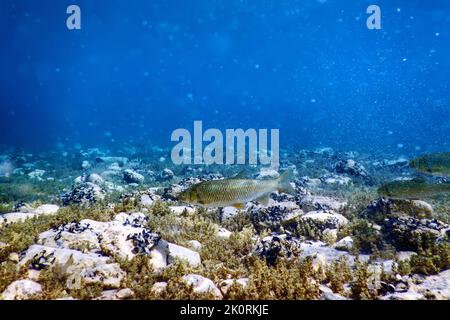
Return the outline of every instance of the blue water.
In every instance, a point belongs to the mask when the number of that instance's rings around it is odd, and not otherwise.
[[[293,146],[301,148],[328,146],[339,149],[397,152],[403,154],[450,149],[450,1],[412,1],[276,0],[202,0],[65,1],[1,0],[0,5],[0,107],[1,113],[0,146],[43,150],[55,148],[118,146],[128,143],[171,146],[170,133],[178,127],[192,129],[194,120],[202,120],[205,128],[280,128],[281,148]],[[82,14],[82,30],[69,31],[66,27],[66,7],[71,4],[79,4]],[[381,7],[381,30],[368,30],[366,9],[372,3]]]

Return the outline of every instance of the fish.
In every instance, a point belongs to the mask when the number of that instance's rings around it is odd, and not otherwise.
[[[292,175],[292,171],[286,171],[276,179],[261,180],[255,179],[244,179],[236,177],[220,180],[213,180],[201,182],[192,186],[178,195],[178,200],[191,204],[198,205],[205,207],[221,207],[234,206],[235,208],[242,209],[246,203],[255,200],[266,206],[268,205],[270,194],[276,191],[290,194],[294,194],[295,190],[290,183],[290,179]]]
[[[378,193],[380,196],[398,199],[410,200],[431,197],[439,195],[443,195],[450,194],[450,183],[432,183],[428,182],[422,177],[418,177],[411,180],[394,181],[387,183],[383,185],[378,189]]]
[[[416,158],[410,161],[409,166],[414,169],[421,173],[437,176],[450,176],[450,152],[443,152],[437,153],[427,154]]]

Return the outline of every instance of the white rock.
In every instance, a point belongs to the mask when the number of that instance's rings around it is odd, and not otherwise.
[[[151,206],[154,202],[152,198],[147,194],[143,194],[142,196],[141,194],[140,200],[140,204],[143,206]]]
[[[324,210],[329,209],[338,212],[344,208],[348,204],[345,202],[340,202],[334,199],[329,197],[319,196],[304,196],[300,201],[300,206],[304,211]]]
[[[2,294],[2,298],[5,300],[23,300],[30,299],[34,295],[42,293],[42,286],[38,283],[28,279],[23,280],[18,280],[13,282],[6,288]]]
[[[140,174],[135,171],[130,169],[126,169],[124,172],[124,181],[130,184],[133,183],[140,184],[144,182],[144,176]]]
[[[120,289],[116,294],[116,297],[119,299],[128,299],[133,297],[134,293],[130,288]]]
[[[195,251],[200,252],[202,248],[202,244],[199,241],[195,240],[191,240],[187,242],[188,246]]]
[[[422,294],[427,296],[432,295],[437,299],[444,300],[450,300],[450,270],[446,270],[436,275],[427,276],[423,282],[417,285],[417,291]]]
[[[167,282],[157,282],[155,283],[154,283],[151,289],[154,293],[159,294],[160,294],[166,290],[167,286]]]
[[[257,178],[260,179],[275,179],[279,177],[280,176],[277,170],[271,169],[273,168],[267,167],[269,168],[261,168]]]
[[[191,266],[197,266],[201,264],[201,261],[199,253],[181,246],[175,245],[177,244],[168,243],[168,263],[171,264],[174,260],[176,258],[187,261]]]
[[[189,274],[183,276],[182,279],[187,282],[187,284],[192,286],[195,293],[210,293],[214,295],[216,298],[222,299],[222,295],[220,291],[213,282],[209,279],[197,274]]]
[[[167,168],[165,168],[160,174],[160,179],[165,180],[169,180],[173,178],[174,176],[174,175],[173,171]]]
[[[221,227],[221,229],[220,227],[217,233],[217,237],[223,239],[229,239],[232,233],[232,232],[226,229]]]
[[[237,284],[241,286],[244,288],[248,287],[249,282],[249,278],[241,278],[239,279],[227,279],[220,282],[219,285],[218,285],[222,294],[226,294],[230,288],[233,284]]]
[[[185,212],[185,211],[190,214],[195,212],[195,209],[191,207],[185,206],[169,206],[170,209],[174,214],[179,215]]]
[[[319,224],[323,224],[328,225],[333,228],[337,228],[345,226],[349,223],[347,218],[340,214],[332,212],[318,211],[313,211],[305,214],[301,216],[302,221],[303,220],[311,220]]]
[[[93,268],[87,268],[83,270],[80,274],[83,279],[85,283],[89,284],[90,283],[101,283],[104,287],[113,288],[119,288],[122,280],[126,273],[122,271],[117,263],[111,263],[109,264],[103,264],[96,266]]]
[[[98,185],[102,185],[104,183],[104,179],[99,175],[95,173],[91,173],[93,174],[90,174],[87,180],[87,181]]]
[[[334,246],[335,249],[349,251],[353,246],[354,241],[353,240],[351,236],[347,236],[337,242]]]
[[[410,260],[412,256],[417,255],[417,253],[412,251],[400,251],[396,253],[396,257],[398,261],[401,261]]]
[[[32,179],[35,179],[40,181],[43,180],[42,178],[46,171],[44,170],[37,169],[29,173],[28,172],[28,176]]]
[[[100,283],[107,287],[119,287],[121,281],[125,274],[120,268],[117,263],[113,263],[111,258],[97,254],[91,253],[83,253],[76,250],[66,249],[62,249],[39,245],[32,245],[26,251],[19,263],[20,266],[27,265],[36,259],[36,257],[41,257],[41,263],[46,262],[52,267],[57,267],[62,276],[68,277],[67,284],[68,288],[79,288],[83,280],[89,283]]]
[[[0,226],[18,222],[22,222],[26,220],[27,219],[35,217],[37,215],[34,213],[15,212],[13,213],[8,213],[1,215],[0,216]]]
[[[81,165],[82,169],[89,169],[91,166],[92,165],[88,162],[90,161],[84,160],[83,160]]]
[[[239,212],[240,211],[236,208],[231,206],[227,207],[223,207],[221,212],[222,214],[222,219],[225,220],[232,218],[238,214]]]
[[[336,294],[329,288],[324,285],[320,285],[319,288],[319,289],[321,293],[321,298],[324,300],[347,300],[346,298],[338,294]]]
[[[423,300],[425,299],[423,295],[419,293],[411,291],[406,291],[408,292],[396,292],[382,297],[381,299],[384,300]]]
[[[59,206],[51,204],[44,204],[35,209],[35,213],[38,215],[52,215],[57,213],[59,209]]]

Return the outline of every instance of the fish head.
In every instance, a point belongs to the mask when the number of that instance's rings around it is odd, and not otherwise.
[[[392,196],[392,193],[390,189],[388,184],[385,184],[380,187],[379,187],[377,191],[380,196],[384,197],[388,197]]]
[[[409,167],[423,173],[431,173],[432,171],[432,170],[429,165],[427,160],[423,157],[418,157],[418,158],[411,160],[409,164]]]
[[[181,192],[177,197],[178,200],[184,202],[194,204],[198,202],[198,194],[196,190],[195,186],[193,186]]]

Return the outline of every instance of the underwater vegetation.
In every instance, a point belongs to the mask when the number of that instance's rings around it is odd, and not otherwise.
[[[385,166],[375,159],[352,155],[351,162],[348,153],[311,151],[307,156],[310,160],[305,168],[305,159],[287,156],[281,163],[292,172],[291,194],[280,192],[271,193],[267,202],[249,201],[238,208],[231,206],[223,208],[187,205],[179,200],[182,193],[203,181],[227,181],[222,179],[236,174],[228,171],[221,173],[220,167],[205,168],[188,166],[183,169],[143,158],[138,160],[105,156],[100,162],[88,154],[80,159],[81,164],[63,170],[70,172],[70,177],[53,180],[49,173],[40,176],[41,180],[19,172],[8,177],[1,208],[0,245],[0,291],[5,299],[318,299],[447,299],[445,287],[435,287],[437,279],[446,279],[450,267],[449,224],[449,199],[436,193],[421,192],[421,200],[405,197],[379,197],[379,181],[394,180],[399,176],[409,176],[409,180],[393,181],[389,186],[426,183],[416,179],[414,170],[403,162],[383,160]],[[248,174],[256,180],[277,181],[278,173],[265,167]],[[15,193],[15,189],[27,183],[32,187],[23,193]],[[404,194],[413,193],[416,189],[399,188]]]

